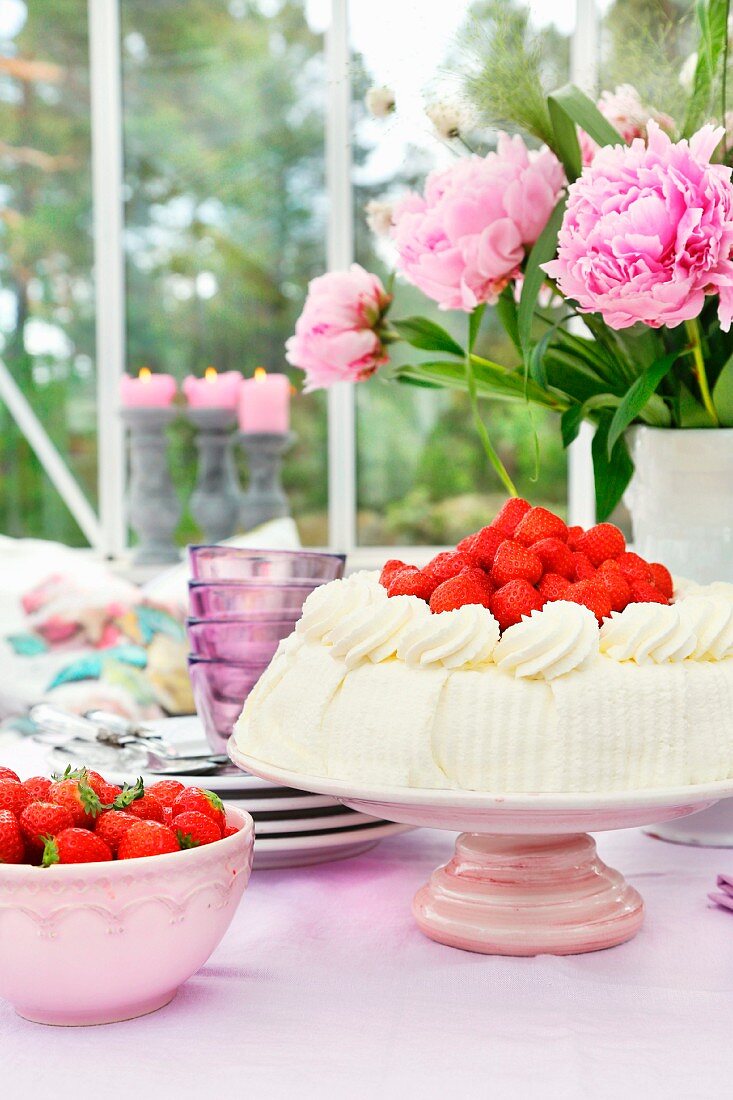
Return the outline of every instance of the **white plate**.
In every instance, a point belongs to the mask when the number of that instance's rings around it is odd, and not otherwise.
[[[337,832],[328,835],[279,838],[256,837],[254,849],[254,870],[259,870],[303,866],[352,857],[367,851],[385,838],[410,830],[410,826],[388,823],[379,825],[372,829],[364,829],[357,832],[341,834]]]
[[[317,817],[299,817],[263,820],[255,817],[256,835],[322,831],[337,832],[347,829],[352,829],[356,826],[367,827],[371,825],[381,825],[386,823],[363,814],[346,810],[343,814],[336,814]]]
[[[329,808],[340,804],[337,800],[326,796],[310,795],[305,795],[297,797],[267,797],[267,791],[259,791],[252,792],[245,792],[238,794],[227,793],[226,800],[251,813],[272,812],[280,811],[285,812]],[[202,783],[197,785],[206,786]]]

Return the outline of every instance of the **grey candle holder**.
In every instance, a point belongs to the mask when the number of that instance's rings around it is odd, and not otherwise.
[[[173,537],[181,517],[182,508],[173,486],[169,467],[166,429],[179,415],[178,409],[167,407],[137,407],[122,409],[122,418],[129,431],[129,455],[130,473],[128,495],[129,522],[140,540],[134,554],[134,563],[142,565],[179,561],[180,554]]]
[[[223,408],[188,408],[189,421],[198,429],[196,440],[199,456],[197,481],[190,500],[190,512],[200,528],[207,543],[216,543],[229,538],[237,529],[241,499],[241,491],[237,478],[232,451],[233,429],[236,422],[236,414],[234,410]]]
[[[275,518],[290,516],[289,503],[280,479],[283,456],[295,442],[296,436],[291,432],[281,433],[239,432],[238,438],[248,457],[249,485],[241,499],[240,518],[243,528],[248,530]]]

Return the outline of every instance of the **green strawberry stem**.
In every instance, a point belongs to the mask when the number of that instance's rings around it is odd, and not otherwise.
[[[181,849],[188,849],[200,846],[200,841],[196,839],[190,834],[184,834],[181,829],[176,829],[176,836],[179,842]]]
[[[115,798],[113,802],[103,808],[107,809],[124,810],[135,801],[143,797],[145,793],[143,777],[138,777],[134,785],[125,784],[121,793]]]
[[[51,836],[44,836],[40,838],[44,844],[44,849],[41,866],[47,867],[60,862],[60,858],[57,844],[55,838]]]

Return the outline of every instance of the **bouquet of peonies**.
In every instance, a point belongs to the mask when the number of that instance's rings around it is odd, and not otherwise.
[[[531,402],[559,412],[565,446],[575,438],[584,419],[595,425],[593,452],[599,518],[605,518],[615,506],[634,471],[623,433],[634,422],[669,428],[733,426],[733,195],[725,129],[725,75],[728,61],[727,2],[712,0],[698,6],[701,34],[685,121],[645,107],[628,84],[594,103],[574,85],[534,97],[541,106],[533,115],[524,108],[517,119],[544,147],[531,152],[520,135],[499,134],[495,150],[482,157],[469,151],[449,168],[429,174],[422,193],[410,193],[390,209],[379,203],[371,211],[370,224],[386,229],[396,249],[398,273],[443,309],[467,314],[466,339],[461,343],[435,322],[417,316],[399,320],[392,316],[393,296],[378,278],[357,265],[314,279],[286,354],[290,363],[305,371],[308,391],[343,380],[363,381],[388,363],[390,345],[400,340],[431,357],[392,371],[398,381],[415,385],[466,389],[486,454],[509,493],[516,493],[480,416],[479,399]],[[476,340],[486,305],[493,306],[522,358],[518,367],[505,366],[475,353]],[[430,116],[445,138],[462,141],[461,120],[444,109]],[[526,58],[516,57],[514,72],[527,72]],[[395,109],[393,96],[382,115]]]

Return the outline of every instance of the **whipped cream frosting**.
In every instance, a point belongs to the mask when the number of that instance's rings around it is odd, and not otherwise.
[[[660,663],[683,661],[692,655],[697,645],[697,638],[689,623],[680,612],[680,605],[670,605],[638,603],[629,605],[621,612],[614,612],[603,624],[600,631],[600,651],[617,661],[634,661],[638,664],[651,662]]]
[[[344,580],[335,580],[317,587],[305,600],[301,617],[296,626],[296,632],[307,641],[330,643],[330,632],[341,623],[344,617],[355,611],[381,603],[386,603],[388,599],[386,591],[374,578],[374,573],[359,572]]]
[[[733,655],[733,601],[715,599],[710,596],[692,595],[675,605],[683,622],[695,635],[696,645],[690,655],[693,659],[703,661],[720,660]]]
[[[494,652],[494,660],[499,668],[521,678],[543,678],[549,681],[574,670],[584,668],[599,654],[599,633],[596,619],[593,613],[582,605],[565,601],[548,603],[541,611],[534,611],[520,622],[508,628],[504,633]]]
[[[473,667],[488,662],[499,639],[500,631],[499,624],[488,609],[480,605],[473,604],[437,614],[428,613],[427,618],[415,618],[409,627],[402,633],[397,650],[397,657],[411,667],[426,667],[439,664],[445,668]]]
[[[427,605],[422,601],[410,596],[396,596],[348,611],[341,620],[328,631],[332,657],[342,659],[349,669],[368,659],[377,664],[394,656],[406,629],[413,624],[427,624],[432,617]]]

